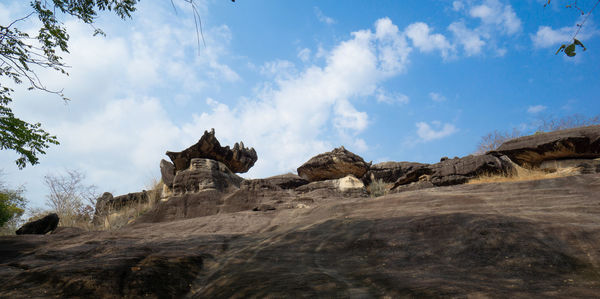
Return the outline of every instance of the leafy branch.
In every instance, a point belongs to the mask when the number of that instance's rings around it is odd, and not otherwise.
[[[586,52],[586,48],[582,42],[576,38],[584,24],[585,24],[592,13],[600,2],[600,0],[597,1],[594,5],[587,13],[581,8],[577,4],[576,0],[570,4],[566,5],[566,8],[572,8],[577,10],[580,14],[585,16],[582,22],[577,24],[577,29],[572,38],[573,42],[569,44],[562,44],[556,52],[556,54],[561,53],[559,52],[564,52],[567,56],[572,57],[576,56],[576,48],[577,46],[581,47]],[[547,3],[543,6],[545,7],[551,3],[551,0],[547,0]]]

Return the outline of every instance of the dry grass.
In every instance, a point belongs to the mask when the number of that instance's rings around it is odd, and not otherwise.
[[[380,179],[379,180],[375,180],[371,182],[367,188],[367,190],[369,193],[371,197],[377,197],[385,195],[388,193],[391,186],[391,184],[387,184]]]
[[[503,175],[499,174],[485,174],[470,180],[467,184],[500,183],[501,182],[514,182],[523,181],[540,180],[556,178],[569,176],[579,174],[581,170],[577,167],[572,167],[560,169],[555,172],[546,172],[541,170],[535,169],[528,169],[516,166],[517,170],[516,173]]]

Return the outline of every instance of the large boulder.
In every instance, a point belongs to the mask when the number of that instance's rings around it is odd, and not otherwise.
[[[101,197],[96,200],[96,215],[102,215],[113,212],[117,211],[128,205],[140,203],[146,203],[150,198],[150,191],[143,190],[140,192],[135,192],[122,195],[114,197],[111,193],[107,192],[103,193]]]
[[[222,147],[216,138],[214,128],[209,133],[207,130],[198,142],[181,152],[173,152],[167,151],[166,154],[171,160],[175,166],[176,172],[188,169],[193,158],[202,158],[214,160],[224,163],[228,169],[236,173],[245,173],[252,167],[257,160],[257,153],[253,148],[247,149],[242,142],[236,143],[232,149],[228,146]]]
[[[160,164],[161,178],[163,182],[167,187],[172,188],[173,182],[175,175],[175,168],[174,164],[163,159],[162,158]]]
[[[40,219],[26,223],[16,231],[16,235],[33,234],[45,234],[49,232],[53,231],[57,228],[59,221],[59,217],[56,213],[52,213]]]
[[[260,179],[266,181],[271,184],[275,185],[283,189],[294,189],[300,186],[308,184],[309,182],[301,177],[291,173],[280,175],[269,177],[270,178]]]
[[[188,193],[195,193],[207,190],[227,191],[229,190],[238,188],[243,180],[244,179],[236,175],[224,164],[218,161],[209,159],[193,158],[189,169],[178,171],[173,182],[173,189],[174,195],[180,195]]]
[[[483,174],[512,174],[515,170],[513,164],[507,156],[487,154],[488,155],[470,155],[462,158],[446,159],[438,163],[430,165],[420,165],[412,168],[396,181],[392,189],[398,189],[399,187],[418,182],[418,184],[414,184],[411,188],[416,188],[415,186],[423,186],[427,187],[434,186],[446,186],[466,183],[469,180]]]
[[[600,157],[600,125],[563,130],[545,133],[539,133],[510,140],[502,144],[496,151],[507,156],[518,165],[528,167],[538,167],[544,161],[548,160],[571,159],[592,159]]]
[[[363,182],[367,185],[374,181],[380,180],[385,183],[394,183],[403,177],[411,181],[410,177],[415,175],[418,180],[418,177],[424,173],[419,174],[419,170],[424,169],[429,165],[427,164],[412,162],[395,162],[391,161],[389,162],[384,162],[372,165],[367,173],[362,178]]]
[[[320,154],[312,158],[297,169],[298,175],[303,178],[311,182],[336,179],[342,178],[351,175],[361,179],[368,170],[372,163],[367,163],[359,156],[347,150],[342,146],[333,150],[333,151]]]

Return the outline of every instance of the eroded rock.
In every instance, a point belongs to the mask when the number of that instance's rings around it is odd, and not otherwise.
[[[519,165],[525,167],[538,167],[544,161],[549,160],[572,159],[592,159],[600,157],[600,125],[563,130],[545,133],[539,133],[510,140],[502,144],[496,151],[507,156],[513,161]]]
[[[40,219],[26,223],[16,231],[16,235],[35,234],[45,234],[49,232],[53,231],[57,228],[59,221],[59,217],[56,213],[52,213]]]
[[[372,163],[367,163],[359,156],[347,150],[342,146],[333,150],[333,151],[320,154],[312,158],[297,169],[298,175],[303,178],[311,182],[329,180],[342,178],[351,175],[361,179],[368,170]]]
[[[348,175],[348,176],[338,179],[320,181],[312,182],[306,185],[300,186],[294,190],[300,194],[323,198],[331,196],[332,197],[366,197],[368,194],[363,182],[352,175]]]
[[[211,159],[197,158],[193,158],[189,169],[178,171],[173,182],[173,189],[174,195],[179,195],[189,193],[196,193],[205,190],[213,189],[219,191],[226,191],[232,188],[239,188],[240,184],[243,180],[242,178],[236,175],[223,163]]]
[[[385,183],[396,183],[400,178],[409,182],[417,180],[419,176],[427,172],[421,170],[425,170],[429,164],[418,163],[414,162],[382,162],[371,166],[368,172],[362,178],[363,182],[367,185],[374,181],[379,180]]]
[[[174,177],[175,179],[175,168],[174,164],[163,159],[162,158],[160,164],[161,178],[163,182],[167,187],[172,188]]]
[[[228,146],[222,147],[216,138],[214,128],[210,132],[206,131],[198,142],[185,150],[180,152],[173,152],[167,151],[166,154],[174,164],[176,172],[188,169],[193,158],[201,158],[215,160],[224,163],[232,172],[239,173],[245,173],[252,167],[257,160],[257,156],[256,152],[253,148],[247,149],[242,142],[236,143],[232,149]]]

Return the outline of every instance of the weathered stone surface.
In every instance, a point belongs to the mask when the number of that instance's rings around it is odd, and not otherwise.
[[[498,157],[494,155],[489,154],[487,155],[480,155],[476,156],[472,155],[461,158],[448,159],[438,163],[430,165],[417,165],[407,172],[396,181],[392,189],[396,189],[400,186],[409,184],[420,181],[429,181],[436,186],[443,186],[461,184],[465,183],[470,179],[483,174],[495,174],[512,173],[514,170],[512,163],[506,156],[499,155]],[[420,183],[410,187],[419,189],[421,187],[428,188],[429,184]],[[407,188],[402,188],[401,191]]]
[[[539,169],[548,172],[554,172],[558,171],[562,169],[571,168],[582,168],[583,173],[596,173],[596,168],[600,168],[600,159],[564,159],[562,160],[547,160],[540,163]]]
[[[301,186],[295,189],[297,193],[307,196],[311,196],[324,198],[329,197],[366,197],[368,194],[363,182],[352,175],[348,175],[348,176],[338,179],[320,181],[312,182],[306,185]]]
[[[544,160],[573,159],[592,159],[600,157],[600,125],[584,127],[537,134],[523,137],[510,140],[502,144],[496,151],[507,156],[514,162],[521,166],[528,167],[538,167]]]
[[[383,162],[376,164],[372,165],[369,170],[362,178],[363,182],[367,185],[371,183],[372,181],[381,180],[385,183],[394,183],[402,177],[407,180],[411,181],[410,177],[416,175],[416,180],[420,175],[418,169],[423,169],[429,165],[427,164],[412,162]]]
[[[367,163],[359,156],[347,150],[343,146],[333,150],[333,151],[320,154],[312,158],[297,169],[298,175],[303,178],[311,182],[312,182],[342,178],[348,175],[352,175],[358,178],[362,178],[369,168],[372,163]]]
[[[52,213],[40,219],[26,223],[16,231],[16,235],[35,234],[45,234],[49,232],[53,231],[57,228],[59,221],[59,217],[56,213]]]
[[[167,187],[172,188],[174,177],[175,179],[175,168],[174,164],[163,159],[162,158],[160,164],[161,178],[163,182]]]
[[[190,147],[181,152],[173,152],[167,151],[166,154],[171,160],[175,166],[176,172],[188,169],[190,165],[191,160],[195,158],[202,158],[215,160],[224,163],[232,172],[239,173],[245,173],[252,167],[257,160],[257,155],[254,148],[247,149],[242,142],[236,143],[232,149],[228,146],[222,147],[216,138],[214,128],[210,132],[206,131],[198,142]]]
[[[300,186],[308,184],[309,182],[297,175],[290,173],[286,174],[280,175],[270,177],[262,180],[265,180],[272,184],[276,185],[283,189],[294,189]]]
[[[196,193],[205,190],[213,189],[219,191],[227,191],[232,189],[230,188],[239,188],[240,184],[244,179],[236,175],[223,163],[211,159],[193,158],[189,169],[178,171],[174,179],[173,186],[174,195],[180,195],[188,193]]]
[[[283,209],[275,204],[280,194],[268,196],[254,206],[261,210],[271,204],[276,210],[248,211],[226,214],[219,212],[222,206],[216,205],[215,214],[204,217],[169,219],[165,222],[141,222],[108,232],[85,232],[75,235],[56,234],[0,237],[0,298],[352,298],[597,298],[600,291],[600,229],[598,225],[600,173],[534,181],[454,186],[391,194],[374,199],[358,198],[321,199],[305,196],[293,201],[306,206],[301,209]],[[195,205],[211,200],[187,193],[188,200],[173,203],[169,208],[187,215],[204,212],[204,207]],[[222,193],[212,190],[217,205]]]

